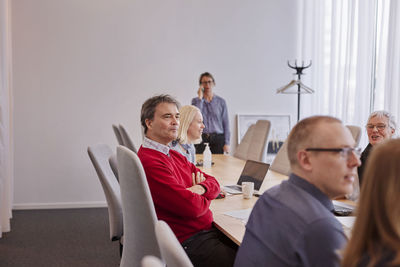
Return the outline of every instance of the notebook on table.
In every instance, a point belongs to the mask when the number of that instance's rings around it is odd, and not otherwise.
[[[265,163],[251,160],[247,160],[245,165],[239,178],[236,185],[227,185],[223,187],[226,192],[232,194],[242,194],[242,187],[241,189],[242,182],[254,182],[254,190],[256,194],[261,187],[261,186],[265,178],[270,165],[270,164]]]

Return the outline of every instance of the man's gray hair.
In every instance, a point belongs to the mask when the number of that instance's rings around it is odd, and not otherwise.
[[[376,117],[381,118],[385,117],[387,118],[389,123],[389,127],[394,130],[396,130],[396,124],[394,116],[392,115],[388,112],[384,110],[379,110],[381,111],[375,111],[373,112],[369,115],[368,122],[371,118]]]

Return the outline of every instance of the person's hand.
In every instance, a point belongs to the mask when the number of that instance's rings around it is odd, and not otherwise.
[[[198,184],[206,180],[203,173],[199,172],[195,173],[197,174],[193,173],[192,174],[192,178],[193,186]]]
[[[193,193],[195,193],[199,195],[203,195],[206,191],[204,187],[200,185],[195,185],[186,189],[190,191]]]
[[[224,154],[226,153],[227,155],[230,151],[230,146],[226,144],[225,144],[223,148]]]
[[[199,87],[198,91],[197,94],[198,92],[198,97],[200,100],[203,99],[203,87]]]
[[[190,191],[193,193],[200,194],[198,195],[203,195],[206,191],[204,187],[198,184],[206,180],[203,173],[199,172],[195,173],[197,174],[193,173],[192,174],[192,180],[193,186],[192,186],[186,189]]]

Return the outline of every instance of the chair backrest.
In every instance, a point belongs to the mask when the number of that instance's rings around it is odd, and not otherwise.
[[[240,143],[236,148],[233,156],[241,159],[247,160],[247,155],[251,141],[253,134],[255,126],[255,124],[252,124],[248,129],[242,139]]]
[[[156,224],[155,229],[157,239],[161,252],[162,257],[168,267],[194,267],[190,260],[186,253],[173,232],[166,222],[162,221],[158,221]]]
[[[109,158],[108,160],[111,168],[117,180],[119,181],[117,165],[117,157],[115,153],[113,153]]]
[[[357,147],[361,138],[361,127],[353,125],[346,125],[346,127],[350,130],[353,137],[356,143],[356,145]]]
[[[112,153],[111,149],[107,145],[101,144],[100,145],[88,147],[88,153],[91,160],[97,173],[99,179],[101,183],[106,199],[108,207],[109,220],[110,234],[110,238],[112,241],[120,239],[123,233],[123,220],[122,205],[120,187],[116,178],[112,170],[108,161],[109,158]]]
[[[248,159],[258,161],[265,161],[266,152],[267,146],[267,142],[270,129],[270,121],[266,120],[258,120],[255,125],[255,126],[250,145],[248,151],[247,156],[248,154]]]
[[[118,145],[123,145],[123,140],[118,126],[113,124],[112,127],[118,143]]]
[[[124,127],[120,124],[119,127],[120,132],[122,139],[123,144],[122,145],[128,148],[134,152],[137,153],[137,151],[136,147],[133,142],[129,135]]]
[[[142,259],[141,266],[144,267],[165,267],[164,263],[158,258],[154,256],[148,255]]]
[[[155,234],[155,224],[157,219],[154,206],[143,167],[136,153],[123,146],[117,146],[117,162],[122,200],[124,227],[124,247],[120,266],[124,267],[131,266],[140,266],[140,262],[145,255],[152,255],[160,257],[160,252]]]
[[[266,120],[258,120],[255,124],[251,125],[244,136],[242,141],[236,149],[234,155],[236,157],[246,160],[265,161],[265,158],[267,146],[267,141],[270,129],[270,121]]]
[[[291,171],[290,163],[287,152],[287,140],[285,140],[285,141],[278,151],[271,165],[270,166],[270,170],[286,175],[289,175]]]

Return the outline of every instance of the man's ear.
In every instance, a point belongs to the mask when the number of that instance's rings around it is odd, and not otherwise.
[[[297,152],[297,156],[298,164],[300,168],[306,171],[310,171],[312,170],[312,166],[309,155],[311,155],[306,151],[302,150]]]
[[[148,129],[151,129],[152,127],[152,122],[154,122],[150,119],[145,119],[145,123]]]

